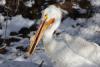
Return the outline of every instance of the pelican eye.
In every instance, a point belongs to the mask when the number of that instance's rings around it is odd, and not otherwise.
[[[48,15],[46,13],[45,18],[46,19],[48,19]]]

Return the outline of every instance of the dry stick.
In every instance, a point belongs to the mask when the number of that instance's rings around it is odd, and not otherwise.
[[[16,9],[15,10],[15,14],[18,10],[20,0],[18,0],[17,3]]]
[[[5,5],[5,6],[3,7],[7,9],[11,11],[13,10],[9,7]]]
[[[4,7],[6,14],[7,12],[7,19],[5,23],[6,23],[4,34],[4,36],[5,40],[4,38],[3,44],[4,44],[2,48],[6,48],[7,44],[6,45],[6,40],[5,39],[7,39],[7,35],[6,37],[7,33],[7,29],[8,25],[7,26],[8,20],[8,12]]]
[[[44,62],[43,60],[40,65],[37,67],[42,67]]]

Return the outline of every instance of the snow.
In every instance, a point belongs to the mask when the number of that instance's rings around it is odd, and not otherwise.
[[[8,61],[10,62],[6,62],[2,64],[0,64],[0,67],[37,67],[40,66],[36,64],[31,62],[24,62],[12,61]]]
[[[73,4],[72,8],[79,9],[80,8],[78,4]]]
[[[80,8],[79,12],[82,14],[86,13],[87,12],[86,9],[82,9]]]
[[[59,30],[62,30],[60,31],[65,32],[73,36],[79,36],[86,39],[86,40],[90,41],[95,42],[95,39],[92,38],[97,38],[96,41],[97,43],[100,42],[99,40],[100,36],[99,38],[100,34],[99,35],[100,30],[100,21],[99,17],[100,19],[100,14],[98,13],[96,13],[93,17],[89,19],[79,18],[76,20],[74,20],[70,18],[65,19],[61,25],[60,24]],[[81,25],[77,25],[77,23],[79,24]]]
[[[93,4],[92,5],[96,6],[100,6],[100,0],[91,0],[89,1]]]
[[[30,0],[26,2],[25,1],[25,5],[29,7],[33,7],[31,6],[35,3],[34,0]]]
[[[3,17],[0,13],[0,23],[3,23],[4,21],[4,15]]]
[[[6,21],[2,23],[3,29],[2,30],[4,33],[2,34],[3,36],[1,37],[4,37],[4,35],[5,32],[4,32],[6,27],[6,22],[7,24],[7,33],[6,33],[7,35],[5,36],[9,36],[10,32],[18,32],[21,28],[25,27],[29,28],[33,23],[34,25],[34,20],[31,20],[23,18],[21,15],[19,15],[14,17],[10,20]],[[21,23],[21,24],[20,25],[20,23]]]
[[[31,64],[27,66],[31,66],[29,67],[33,66],[34,67],[34,65],[38,65],[36,67],[40,65],[43,60],[44,62],[42,67],[54,67],[51,65],[53,65],[51,61],[50,63],[50,60],[46,54],[42,51],[40,50],[41,51],[36,51],[36,53],[34,53],[34,55],[29,58],[25,58],[24,59],[25,55],[24,53],[21,53],[21,57],[19,54],[19,56],[15,55],[19,53],[19,52],[15,50],[15,53],[14,50],[14,46],[13,49],[12,51],[12,47],[11,49],[10,47],[9,50],[14,52],[10,52],[8,54],[4,55],[0,55],[0,58],[3,58],[1,59],[0,60],[0,67],[3,65],[3,66],[8,67],[10,64],[11,67],[15,67],[18,66],[23,67],[25,62],[25,64]],[[26,65],[25,67],[27,67]],[[22,63],[23,63],[23,64],[22,65]]]
[[[13,47],[22,46],[25,48],[29,46],[29,42],[30,42],[29,38],[25,38],[21,39],[21,41],[17,42],[10,43],[12,44],[10,45],[16,45]]]
[[[6,0],[0,0],[0,5],[5,5],[6,4]]]

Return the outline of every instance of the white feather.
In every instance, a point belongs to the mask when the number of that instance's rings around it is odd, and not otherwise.
[[[61,21],[62,13],[61,9],[60,8],[53,5],[50,6],[44,10],[42,18],[45,14],[48,14],[49,17],[47,21],[52,18],[55,18],[56,22],[55,20],[55,23],[46,30],[43,37],[43,41],[45,48],[45,50],[48,55],[49,56],[53,59],[52,60],[56,62],[57,63],[57,67],[100,67],[100,59],[99,61],[100,53],[100,47],[98,46],[97,45],[97,44],[90,42],[87,41],[82,38],[78,37],[74,37],[68,34],[63,34],[62,38],[61,40],[57,40],[53,38],[53,33],[59,26]]]

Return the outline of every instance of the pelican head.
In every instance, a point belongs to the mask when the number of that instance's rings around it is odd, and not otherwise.
[[[49,7],[42,11],[42,19],[46,19],[46,21],[51,20],[49,19],[55,18],[57,21],[57,19],[61,19],[62,15],[61,9],[58,7],[54,5],[50,5]]]
[[[62,16],[62,12],[60,8],[53,5],[50,6],[44,10],[42,11],[41,24],[35,35],[33,37],[30,43],[30,46],[28,50],[28,54],[31,55],[34,51],[36,47],[36,46],[42,38],[42,37],[46,35],[48,38],[51,38],[54,31],[59,27],[61,20]]]

